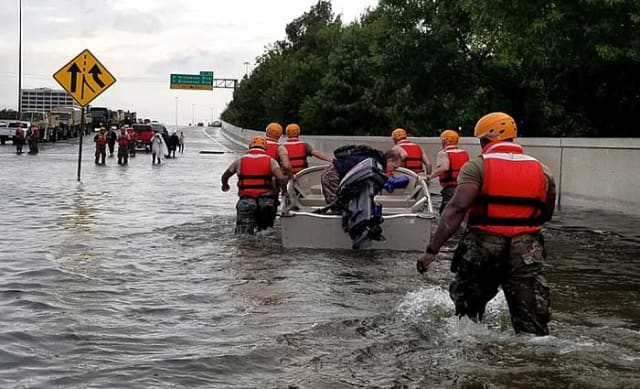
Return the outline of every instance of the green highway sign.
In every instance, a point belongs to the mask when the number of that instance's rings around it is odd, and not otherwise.
[[[204,90],[213,90],[214,73],[207,71],[203,71],[198,74],[170,74],[170,89],[181,89]]]

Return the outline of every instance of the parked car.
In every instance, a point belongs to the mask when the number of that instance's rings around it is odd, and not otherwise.
[[[213,127],[221,127],[222,125],[221,121],[216,120],[216,122],[215,120],[212,124]]]

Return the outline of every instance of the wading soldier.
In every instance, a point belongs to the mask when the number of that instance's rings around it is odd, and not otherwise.
[[[234,174],[238,174],[238,193],[239,199],[236,205],[237,214],[235,234],[253,234],[255,229],[259,231],[273,226],[276,213],[278,192],[273,183],[274,176],[282,187],[286,187],[287,178],[282,172],[276,160],[266,154],[267,142],[263,136],[254,136],[251,140],[247,154],[232,163],[222,176],[222,189],[225,193],[230,190],[228,181]]]
[[[403,166],[419,175],[431,174],[432,167],[428,157],[422,149],[420,145],[410,142],[407,138],[407,131],[401,128],[398,128],[392,132],[392,139],[395,145],[392,149],[398,151],[402,158]]]
[[[549,290],[543,274],[544,249],[539,235],[542,224],[551,219],[554,210],[556,193],[554,180],[548,168],[535,159],[523,153],[523,147],[513,142],[517,134],[516,124],[509,115],[499,112],[485,115],[476,123],[474,135],[481,140],[482,154],[466,163],[460,173],[456,190],[443,215],[426,253],[417,263],[418,271],[422,273],[427,270],[441,247],[458,229],[467,214],[467,229],[455,252],[451,269],[457,274],[450,287],[450,294],[459,316],[465,315],[476,322],[481,320],[487,303],[499,292],[497,287],[501,286],[508,304],[513,327],[517,333],[525,332],[540,335],[548,335],[547,324],[550,318],[550,303]]]
[[[436,162],[437,166],[435,170],[429,176],[429,180],[439,175],[439,181],[442,188],[441,192],[442,200],[439,210],[440,215],[452,197],[457,185],[457,180],[460,171],[463,166],[469,159],[468,152],[457,147],[459,139],[458,133],[453,130],[446,130],[440,135],[443,149],[438,153]]]
[[[105,127],[101,127],[99,133],[94,136],[94,141],[96,145],[95,156],[95,164],[100,164],[105,165],[107,138],[105,132]]]

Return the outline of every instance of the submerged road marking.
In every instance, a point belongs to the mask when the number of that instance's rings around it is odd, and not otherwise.
[[[209,139],[225,149],[230,150],[230,152],[235,152],[229,148],[225,146],[216,139],[206,131],[206,127],[202,129],[203,134],[209,138]]]

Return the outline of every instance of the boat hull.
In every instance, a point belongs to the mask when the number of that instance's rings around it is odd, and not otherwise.
[[[305,212],[292,212],[280,217],[282,232],[283,246],[287,248],[340,249],[352,249],[353,242],[347,233],[342,230],[342,217],[338,215],[324,215]],[[419,213],[385,215],[382,225],[384,241],[373,241],[369,249],[404,251],[418,251],[423,252],[427,247],[430,237],[434,215]]]

